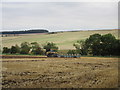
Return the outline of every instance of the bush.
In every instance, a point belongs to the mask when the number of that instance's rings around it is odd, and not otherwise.
[[[16,46],[12,46],[10,50],[10,53],[13,54],[20,53],[20,49],[18,45],[14,45]]]
[[[50,51],[51,50],[58,51],[58,48],[55,43],[51,42],[48,42],[47,44],[43,46],[44,48],[45,50],[46,48],[46,52]]]
[[[78,41],[72,45],[76,48],[76,51],[77,53],[82,55],[86,55],[88,51],[88,48],[87,48],[84,40],[79,40],[81,41]]]
[[[12,46],[10,50],[10,53],[13,54],[17,53],[17,50],[15,46]]]
[[[36,55],[44,55],[44,51],[39,47],[35,48],[37,49],[32,50],[32,53]]]
[[[31,53],[37,55],[43,55],[44,53],[44,51],[43,50],[37,42],[32,42],[31,45],[32,45],[31,48],[32,49]]]
[[[10,53],[10,49],[7,47],[3,47],[3,52],[1,53]]]
[[[24,42],[22,43],[21,44],[21,49],[20,54],[29,54],[29,52],[31,48],[29,43],[28,42]]]
[[[70,50],[66,53],[69,54],[77,54],[77,51],[75,50]]]

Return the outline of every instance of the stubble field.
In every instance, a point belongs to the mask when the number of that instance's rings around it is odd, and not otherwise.
[[[118,87],[118,58],[114,58],[86,57],[83,57],[79,58],[4,58],[2,61],[2,71],[3,77],[2,82],[3,88],[113,88]]]

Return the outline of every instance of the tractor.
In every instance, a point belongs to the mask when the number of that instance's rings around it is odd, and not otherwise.
[[[51,49],[50,51],[46,52],[47,57],[55,57],[68,58],[77,58],[81,57],[80,54],[60,54],[62,55],[58,54],[59,53],[55,51],[57,50]]]
[[[59,56],[57,52],[55,50],[51,50],[46,53],[47,57],[58,57]]]

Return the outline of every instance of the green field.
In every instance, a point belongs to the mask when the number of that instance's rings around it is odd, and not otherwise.
[[[14,36],[2,37],[2,43],[3,47],[11,47],[13,45],[17,44],[19,45],[23,42],[37,42],[42,45],[43,44],[47,42],[52,42],[56,43],[59,48],[59,50],[63,50],[74,49],[73,44],[74,43],[78,40],[83,40],[87,38],[91,35],[95,33],[98,33],[103,35],[104,34],[110,33],[113,34],[117,39],[118,37],[118,30],[97,30],[95,31],[84,31],[70,32],[66,32],[54,34],[30,34],[22,35]]]

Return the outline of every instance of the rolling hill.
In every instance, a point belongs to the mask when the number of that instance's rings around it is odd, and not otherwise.
[[[80,31],[72,32],[74,31],[64,32],[60,32],[52,34],[34,34],[36,33],[32,34],[27,34],[14,36],[2,37],[2,43],[3,47],[11,47],[11,46],[16,44],[20,45],[23,42],[37,42],[42,45],[43,44],[47,42],[52,42],[56,43],[60,50],[63,50],[74,49],[73,44],[74,43],[78,40],[84,40],[90,36],[91,35],[95,33],[98,33],[103,35],[104,34],[110,33],[114,35],[117,39],[118,37],[118,30],[92,30],[88,31]]]

